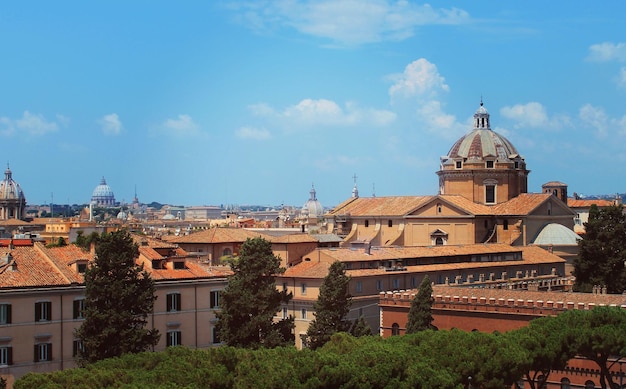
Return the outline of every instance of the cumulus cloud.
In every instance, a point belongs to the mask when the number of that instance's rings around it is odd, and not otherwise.
[[[199,127],[198,126],[189,115],[183,114],[179,114],[176,119],[169,118],[163,123],[164,129],[168,130],[177,135],[189,135],[193,134],[197,132]]]
[[[546,109],[541,103],[535,102],[530,102],[525,104],[518,104],[501,108],[500,112],[503,117],[510,119],[516,122],[514,125],[515,128],[523,128],[560,129],[570,125],[571,121],[567,115],[555,115],[551,117],[548,114]]]
[[[104,115],[99,121],[101,128],[102,132],[106,135],[118,135],[121,133],[123,126],[120,120],[118,115],[115,113],[110,113],[112,114]]]
[[[270,31],[277,28],[293,29],[303,34],[325,39],[344,45],[356,45],[384,41],[398,41],[413,36],[418,27],[427,25],[458,24],[467,23],[471,18],[466,11],[456,8],[435,8],[427,4],[421,5],[409,1],[379,0],[362,1],[358,0],[278,0],[267,2],[236,2],[229,5],[236,12],[242,24],[259,31]]]
[[[348,102],[343,107],[331,100],[325,99],[304,99],[294,105],[289,106],[282,110],[277,110],[265,104],[258,104],[249,107],[252,113],[258,116],[264,117],[274,122],[288,130],[294,130],[312,127],[338,127],[361,125],[386,126],[394,121],[396,117],[395,113],[385,110],[381,110],[369,108],[362,108],[352,102]]]
[[[439,73],[435,64],[430,62],[424,58],[420,58],[406,66],[403,73],[389,76],[395,82],[389,89],[389,94],[393,99],[398,97],[407,98],[414,96],[427,97],[425,98],[433,97],[440,93],[449,91],[449,86],[445,83],[445,79]]]
[[[626,43],[620,42],[621,43],[603,42],[604,43],[595,44],[589,47],[589,53],[587,59],[591,61],[604,62],[613,61],[626,62]]]
[[[587,104],[579,109],[579,117],[584,125],[593,129],[598,137],[603,138],[609,136],[611,131],[614,130],[617,134],[626,135],[626,114],[620,118],[611,117],[600,107],[596,107],[589,104]]]
[[[236,132],[236,136],[241,139],[262,140],[270,139],[271,135],[269,131],[263,128],[245,127],[240,127]]]
[[[7,117],[0,117],[0,122],[1,130],[4,135],[11,135],[17,132],[25,133],[25,134],[33,136],[41,136],[58,130],[58,124],[55,122],[46,120],[44,116],[40,114],[33,114],[28,111],[24,111],[22,117],[17,119],[11,119]]]

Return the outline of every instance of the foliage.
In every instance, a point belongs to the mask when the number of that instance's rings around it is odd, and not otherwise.
[[[307,332],[309,348],[314,350],[324,345],[334,333],[348,331],[351,324],[346,318],[352,302],[349,292],[349,283],[350,279],[345,272],[345,267],[342,262],[336,261],[330,265],[328,273],[319,289],[319,295],[317,300],[314,305],[315,317],[308,328]]]
[[[589,213],[589,220],[585,225],[586,231],[584,237],[579,243],[579,255],[574,261],[574,274],[576,278],[575,291],[591,292],[595,285],[606,286],[608,293],[623,293],[626,289],[626,270],[625,266],[626,256],[626,219],[621,206],[599,208],[593,204]]]
[[[543,317],[531,321],[527,327],[523,327],[515,331],[511,331],[506,334],[512,341],[522,346],[525,351],[526,362],[519,367],[524,367],[524,377],[532,389],[541,388],[545,386],[550,374],[551,370],[563,370],[567,364],[568,360],[575,355],[564,331],[563,328],[554,317]]]
[[[406,326],[406,333],[409,334],[429,329],[434,329],[432,312],[432,305],[434,301],[432,296],[433,290],[428,275],[426,275],[420,285],[418,292],[412,301],[408,316],[408,322]]]
[[[368,325],[363,316],[360,316],[358,320],[355,321],[350,329],[349,333],[353,336],[356,337],[368,336],[372,336],[373,334],[371,327]]]
[[[285,269],[280,267],[280,259],[273,254],[270,242],[262,238],[246,239],[239,251],[238,261],[229,263],[234,274],[229,277],[228,284],[220,296],[221,310],[216,314],[218,319],[217,327],[221,340],[231,346],[252,348],[254,349],[264,347],[271,348],[283,345],[293,344],[293,317],[274,322],[274,317],[281,305],[288,303],[293,294],[283,291],[278,291],[275,284],[275,275],[283,273]]]
[[[145,329],[148,314],[152,312],[155,299],[155,285],[149,274],[134,262],[138,255],[138,248],[133,242],[132,238],[125,229],[100,236],[96,249],[96,257],[93,264],[85,273],[85,307],[83,314],[85,319],[75,334],[82,342],[85,351],[80,352],[80,363],[84,364],[129,353],[143,352],[158,342],[160,335],[156,329]]]
[[[90,250],[92,243],[96,245],[100,237],[100,235],[95,231],[85,237],[83,230],[77,231],[77,236],[75,242],[76,245],[84,250]]]
[[[626,310],[620,307],[599,306],[591,310],[568,310],[555,318],[556,326],[562,328],[567,342],[571,345],[573,352],[595,362],[600,370],[600,383],[603,388],[614,388],[615,384],[609,371],[610,367],[617,363],[613,358],[617,356],[623,359],[626,355]]]
[[[57,241],[46,245],[47,248],[62,247],[67,246],[67,244],[64,238],[62,237],[60,237],[56,240]]]

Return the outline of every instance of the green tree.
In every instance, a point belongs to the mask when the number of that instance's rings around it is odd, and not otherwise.
[[[569,310],[556,317],[557,324],[567,333],[567,340],[575,353],[584,357],[596,363],[600,371],[600,384],[603,389],[617,387],[609,370],[621,359],[626,357],[626,310],[620,307],[599,306],[589,310]]]
[[[92,243],[96,245],[100,237],[100,235],[96,232],[95,231],[90,234],[86,236],[84,235],[84,231],[80,230],[78,232],[77,230],[77,235],[76,239],[74,243],[78,246],[82,248],[84,250],[90,250],[91,246]]]
[[[541,388],[545,387],[547,381],[552,370],[563,370],[566,366],[568,362],[575,354],[570,345],[567,339],[567,335],[562,325],[559,324],[555,317],[543,317],[531,321],[529,325],[516,330],[510,331],[504,335],[508,337],[516,344],[522,346],[525,351],[526,359],[526,363],[519,367],[525,367],[524,377],[532,389]]]
[[[408,316],[408,322],[406,326],[406,334],[410,334],[429,329],[436,329],[433,325],[432,306],[434,300],[432,296],[433,290],[428,275],[426,275],[420,285],[418,292],[412,301]]]
[[[229,277],[227,286],[220,296],[221,309],[216,315],[218,319],[217,327],[221,340],[231,346],[251,348],[271,348],[293,343],[293,317],[274,322],[274,317],[282,304],[287,304],[293,295],[284,291],[278,291],[275,282],[275,275],[283,273],[285,269],[280,267],[280,259],[273,254],[270,242],[262,238],[246,239],[241,246],[238,259],[229,263],[234,274]]]
[[[324,345],[334,333],[348,331],[351,324],[346,318],[352,303],[351,295],[349,293],[349,283],[350,279],[345,272],[345,267],[342,262],[336,261],[331,264],[327,275],[320,286],[318,298],[314,305],[315,317],[309,326],[307,333],[309,347],[314,350]]]
[[[85,298],[84,321],[75,334],[82,342],[84,349],[80,354],[80,363],[84,364],[124,354],[145,351],[158,342],[160,335],[156,329],[146,329],[147,315],[152,312],[155,299],[155,285],[148,272],[134,262],[138,255],[138,248],[126,229],[114,232],[102,234],[96,247],[96,257],[93,263],[85,273]]]
[[[363,316],[360,316],[358,320],[355,321],[349,331],[352,336],[356,337],[369,336],[373,336],[372,328],[368,325]]]
[[[606,286],[609,293],[623,293],[626,289],[626,271],[625,267],[626,255],[626,219],[621,206],[606,207],[600,208],[592,204],[589,215],[589,220],[585,225],[586,231],[584,237],[579,243],[579,255],[574,261],[574,274],[576,278],[574,290],[584,292],[591,292],[594,285]]]

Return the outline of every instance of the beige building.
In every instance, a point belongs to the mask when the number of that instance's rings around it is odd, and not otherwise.
[[[46,372],[75,367],[76,350],[81,347],[79,340],[75,338],[74,331],[82,324],[81,309],[84,303],[84,290],[83,273],[93,258],[94,253],[86,252],[73,245],[55,248],[47,248],[41,243],[26,239],[0,240],[0,375],[8,379],[10,385],[16,379],[29,372]],[[141,237],[136,239],[140,254],[137,263],[143,263],[155,281],[157,298],[153,312],[148,319],[149,326],[159,330],[161,338],[154,351],[164,350],[167,346],[180,344],[195,348],[206,348],[221,343],[215,331],[215,312],[219,307],[219,293],[226,285],[226,277],[231,273],[229,268],[199,263],[174,245]]]

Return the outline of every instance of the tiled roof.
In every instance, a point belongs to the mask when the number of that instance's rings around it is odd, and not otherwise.
[[[78,260],[82,260],[93,261],[93,256],[90,252],[82,250],[81,248],[75,245],[69,245],[61,247],[46,248],[42,243],[35,243],[35,248],[39,248],[46,257],[55,264],[61,273],[71,282],[78,283],[84,283],[84,278],[83,274],[78,273],[71,268],[70,266]]]
[[[499,215],[527,215],[529,214],[552,196],[550,193],[523,193],[506,202],[493,206],[494,214]]]
[[[200,231],[185,236],[177,237],[168,241],[172,243],[209,243],[213,244],[218,243],[244,242],[247,238],[256,238],[261,237],[271,241],[271,237],[256,231],[251,231],[241,228],[223,228],[218,227]]]
[[[474,215],[493,215],[493,208],[482,204],[475,203],[462,196],[458,195],[439,195],[440,198],[459,208],[468,212]]]
[[[13,259],[10,263],[0,267],[0,289],[20,287],[41,287],[66,285],[71,282],[52,263],[45,259],[41,252],[32,246],[24,246],[20,247],[16,247],[11,250],[4,248],[0,249],[0,256],[5,256],[9,251]],[[9,265],[14,262],[17,266],[14,271]]]
[[[588,208],[595,204],[596,206],[600,207],[604,207],[615,206],[614,202],[610,200],[596,199],[575,199],[567,198],[567,205],[572,208]]]
[[[349,214],[354,217],[377,216],[403,216],[429,201],[434,196],[391,196],[387,197],[371,197],[367,198],[363,197],[352,199],[343,203],[328,214],[328,216],[332,216],[345,214]]]
[[[285,277],[315,278],[324,278],[328,274],[328,270],[332,262],[324,261],[305,261],[298,264],[287,269],[283,275]]]

